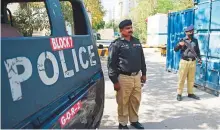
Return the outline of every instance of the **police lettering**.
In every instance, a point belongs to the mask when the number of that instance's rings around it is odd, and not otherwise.
[[[51,85],[55,84],[58,80],[60,75],[59,68],[60,67],[64,70],[60,73],[63,73],[64,77],[64,78],[68,78],[73,77],[76,73],[80,71],[80,65],[82,69],[87,69],[91,66],[95,66],[97,62],[96,61],[95,54],[93,51],[93,45],[89,45],[91,46],[84,47],[80,47],[78,52],[77,54],[75,49],[71,49],[72,53],[73,60],[74,66],[70,69],[68,71],[65,60],[64,50],[61,50],[57,52],[53,52],[59,54],[59,58],[57,59],[53,53],[48,51],[44,52],[42,52],[39,56],[37,60],[37,66],[36,66],[39,76],[40,80],[46,85]],[[22,99],[22,88],[21,83],[27,81],[32,75],[32,71],[34,67],[32,65],[31,61],[26,57],[15,57],[17,58],[8,59],[4,61],[5,66],[8,73],[8,75],[13,101],[17,101],[21,99]],[[45,69],[45,61],[47,60],[51,61],[52,65],[49,67],[53,69],[53,73],[52,77],[48,77],[48,75]],[[23,66],[24,69],[23,73],[18,73],[18,66]],[[72,44],[70,42],[69,44],[61,45],[60,43],[59,47],[68,46]],[[58,62],[60,62],[61,66],[58,65]],[[79,62],[78,60],[79,57]]]

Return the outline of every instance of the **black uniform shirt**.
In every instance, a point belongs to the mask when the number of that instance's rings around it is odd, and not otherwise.
[[[141,44],[137,38],[132,37],[130,41],[128,41],[121,37],[121,38],[116,39],[113,43],[112,42],[109,48],[108,67],[108,71],[109,77],[113,83],[117,83],[118,81],[118,76],[120,73],[120,71],[132,73],[133,72],[139,72],[140,70],[142,71],[142,75],[146,75],[146,68],[145,59],[143,51]]]
[[[191,51],[190,50],[186,45],[182,46],[178,44],[177,45],[174,49],[176,51],[182,50],[181,51],[181,55],[182,59],[185,59],[190,58],[195,59],[195,57]],[[180,40],[181,43],[184,39],[187,43],[191,43],[190,44],[196,53],[199,59],[201,59],[199,47],[198,42],[199,41],[195,38],[194,37],[191,41],[186,37]]]

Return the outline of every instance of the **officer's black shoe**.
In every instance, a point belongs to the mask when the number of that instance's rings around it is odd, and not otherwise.
[[[182,101],[182,97],[179,93],[177,96],[177,100],[180,101]]]
[[[200,100],[200,98],[194,94],[188,94],[188,97],[191,98],[198,100]]]
[[[123,126],[124,125],[119,124],[118,128],[121,129],[129,129],[127,125]]]
[[[131,126],[135,127],[137,129],[144,129],[144,128],[141,123],[137,122],[131,122]]]

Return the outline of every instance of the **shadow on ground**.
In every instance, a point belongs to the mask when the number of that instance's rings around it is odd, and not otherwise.
[[[140,109],[139,114],[140,122],[142,122],[146,129],[185,129],[183,128],[192,129],[220,129],[220,98],[211,95],[197,89],[195,89],[195,93],[202,99],[198,101],[186,97],[186,86],[185,88],[183,101],[181,102],[176,101],[177,78],[177,74],[166,72],[165,65],[165,58],[160,56],[159,54],[145,49],[145,54],[148,71],[147,74],[148,79],[142,90],[142,100]],[[106,85],[106,94],[105,111],[103,116],[101,125],[100,129],[116,129],[118,125],[117,118],[117,105],[115,99],[115,93],[112,84],[108,78],[106,68],[106,61],[102,61],[103,69],[105,73]]]

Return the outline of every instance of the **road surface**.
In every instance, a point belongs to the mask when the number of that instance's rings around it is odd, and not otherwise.
[[[195,93],[202,99],[199,101],[187,98],[186,87],[183,96],[183,101],[180,102],[176,100],[177,78],[177,74],[166,72],[165,67],[165,57],[161,57],[159,52],[155,52],[155,49],[144,49],[148,72],[147,73],[147,77],[148,79],[142,90],[142,98],[141,105],[139,113],[139,121],[144,125],[145,129],[220,129],[220,97],[216,97],[209,94],[205,92],[195,89]],[[106,58],[102,58],[102,64],[105,77],[105,106],[104,113],[101,124],[100,129],[112,129],[117,128],[118,124],[117,113],[117,106],[115,97],[115,93],[113,89],[113,85],[109,79],[107,73]]]

